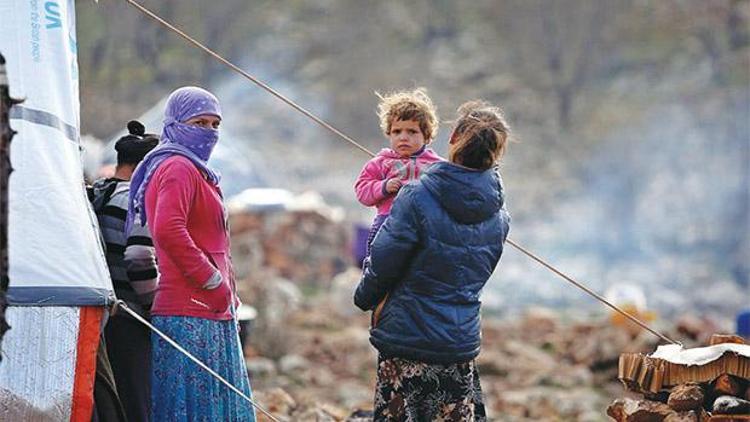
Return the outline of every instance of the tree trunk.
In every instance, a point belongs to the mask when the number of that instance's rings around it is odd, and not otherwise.
[[[9,285],[8,268],[8,195],[9,177],[12,170],[10,162],[10,142],[14,134],[10,127],[9,120],[9,111],[11,107],[19,102],[10,98],[4,57],[0,53],[0,347],[5,332],[10,328],[5,318],[5,313],[7,306],[6,293]]]

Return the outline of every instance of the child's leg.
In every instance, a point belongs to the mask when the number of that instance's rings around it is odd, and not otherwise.
[[[366,257],[369,257],[371,252],[371,245],[376,235],[380,228],[388,217],[388,215],[384,215],[378,214],[375,218],[371,226],[370,230],[368,234],[366,254]]]

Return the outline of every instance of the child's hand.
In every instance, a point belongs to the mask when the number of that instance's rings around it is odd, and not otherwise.
[[[396,193],[400,189],[402,185],[402,181],[400,179],[396,178],[390,178],[386,183],[386,192],[392,194]]]

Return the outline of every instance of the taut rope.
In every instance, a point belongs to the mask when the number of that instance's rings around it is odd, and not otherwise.
[[[172,339],[160,331],[149,322],[134,311],[130,309],[126,303],[120,299],[115,302],[115,307],[125,311],[158,335],[199,366],[232,390],[274,422],[282,422],[275,417],[245,394],[240,390],[230,383],[209,367],[191,354]]]
[[[202,44],[169,23],[133,0],[124,0],[145,14],[174,32],[195,46],[202,50],[244,77],[248,79],[272,95],[312,120],[316,123],[332,132],[367,154],[374,157],[374,153],[370,151],[352,138],[329,124],[315,115],[278,92],[262,81],[251,75]]]
[[[373,153],[350,137],[307,110],[281,94],[262,81],[251,75],[169,23],[133,0],[124,0],[140,11],[177,34],[181,37],[257,85],[318,124],[332,132],[359,149],[372,157]],[[639,319],[608,301],[604,298],[565,274],[514,241],[508,237],[506,242],[524,254],[612,309],[621,314],[631,321],[663,340],[673,344],[680,344],[650,327]]]

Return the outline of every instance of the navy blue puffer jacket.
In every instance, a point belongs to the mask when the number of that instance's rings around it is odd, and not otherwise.
[[[504,197],[501,179],[497,169],[478,171],[441,161],[430,167],[417,182],[404,186],[398,194],[390,215],[373,241],[370,257],[354,296],[355,305],[364,310],[373,310],[388,292],[388,297],[376,325],[370,329],[370,342],[386,357],[398,357],[432,363],[447,364],[472,360],[478,355],[480,348],[480,297],[482,289],[498,263],[509,228],[509,216],[504,207]]]

